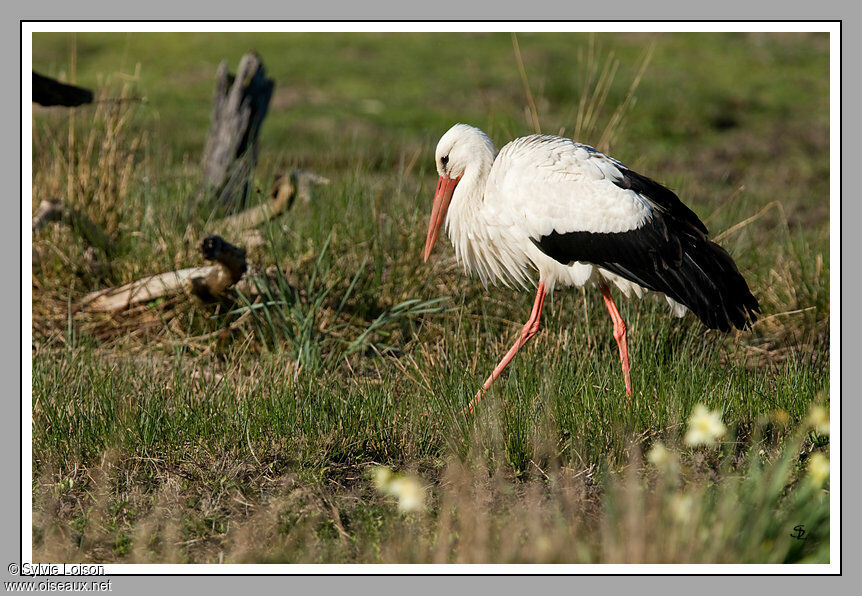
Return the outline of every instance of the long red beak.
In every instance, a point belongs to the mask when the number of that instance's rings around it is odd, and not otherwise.
[[[452,196],[456,186],[460,180],[460,177],[453,179],[440,175],[435,194],[434,199],[424,252],[424,261],[427,262],[437,237],[445,219]]]

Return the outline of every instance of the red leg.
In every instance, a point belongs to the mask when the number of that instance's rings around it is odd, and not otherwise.
[[[618,344],[627,395],[631,396],[633,394],[627,346],[627,336],[626,325],[621,316],[611,295],[610,290],[606,284],[601,283],[600,288],[607,308],[609,312],[614,325],[613,332],[614,337]]]
[[[518,351],[529,339],[535,335],[539,328],[542,309],[545,297],[545,288],[544,283],[540,281],[530,318],[524,326],[518,338],[514,344],[495,368],[482,387],[464,410],[464,413],[473,413],[474,407],[488,389],[510,362]]]

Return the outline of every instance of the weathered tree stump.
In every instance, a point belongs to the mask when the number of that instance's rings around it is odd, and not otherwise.
[[[213,198],[230,212],[243,207],[247,196],[258,153],[258,135],[274,89],[275,81],[267,78],[260,57],[253,51],[242,56],[236,76],[230,75],[226,61],[222,61],[218,68],[211,125],[202,160],[203,172],[203,192],[206,198]]]
[[[88,89],[60,82],[54,79],[39,74],[32,71],[32,101],[43,106],[60,106],[73,107],[93,102],[93,93]]]

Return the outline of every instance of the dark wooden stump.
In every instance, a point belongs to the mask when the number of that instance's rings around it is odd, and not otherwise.
[[[80,87],[63,83],[56,80],[39,74],[32,71],[32,101],[43,106],[64,106],[71,107],[93,102],[93,94],[90,90]]]
[[[209,235],[202,240],[199,246],[201,252],[205,259],[216,264],[204,277],[192,278],[192,292],[199,298],[205,302],[214,302],[223,296],[228,289],[239,281],[247,270],[246,251],[229,243],[219,236],[215,235]]]
[[[244,207],[258,153],[258,134],[267,110],[274,89],[275,81],[267,78],[260,57],[253,51],[242,56],[236,76],[230,74],[225,60],[220,64],[218,69],[211,125],[202,160],[203,172],[203,193],[207,199],[213,198],[230,212]]]

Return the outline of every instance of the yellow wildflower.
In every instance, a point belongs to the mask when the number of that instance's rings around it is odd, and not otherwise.
[[[675,519],[680,523],[686,523],[691,520],[694,508],[694,498],[689,494],[677,493],[672,496],[671,503],[671,510]]]
[[[721,419],[721,415],[719,411],[709,411],[703,404],[698,404],[694,409],[691,416],[688,421],[688,429],[684,438],[685,443],[690,446],[705,445],[710,445],[714,444],[716,440],[725,434],[726,428]]]
[[[380,466],[374,469],[372,473],[376,489],[383,494],[394,497],[398,500],[398,507],[401,512],[408,512],[417,511],[424,507],[425,490],[416,479],[408,476],[393,474],[388,468]]]
[[[647,455],[648,462],[665,471],[672,471],[676,466],[676,457],[674,453],[668,449],[660,442],[656,442]]]
[[[819,434],[828,435],[830,427],[829,416],[828,410],[825,407],[818,405],[812,408],[809,413],[808,420],[809,425]]]
[[[808,477],[811,483],[818,487],[822,486],[828,478],[830,473],[830,463],[828,458],[820,452],[816,452],[810,457],[808,465]]]
[[[408,476],[404,476],[394,479],[390,484],[390,493],[398,499],[398,510],[405,513],[421,510],[424,506],[424,490],[417,480]]]
[[[392,479],[392,473],[387,467],[379,466],[373,470],[373,477],[376,489],[381,492],[386,493],[388,485]]]

